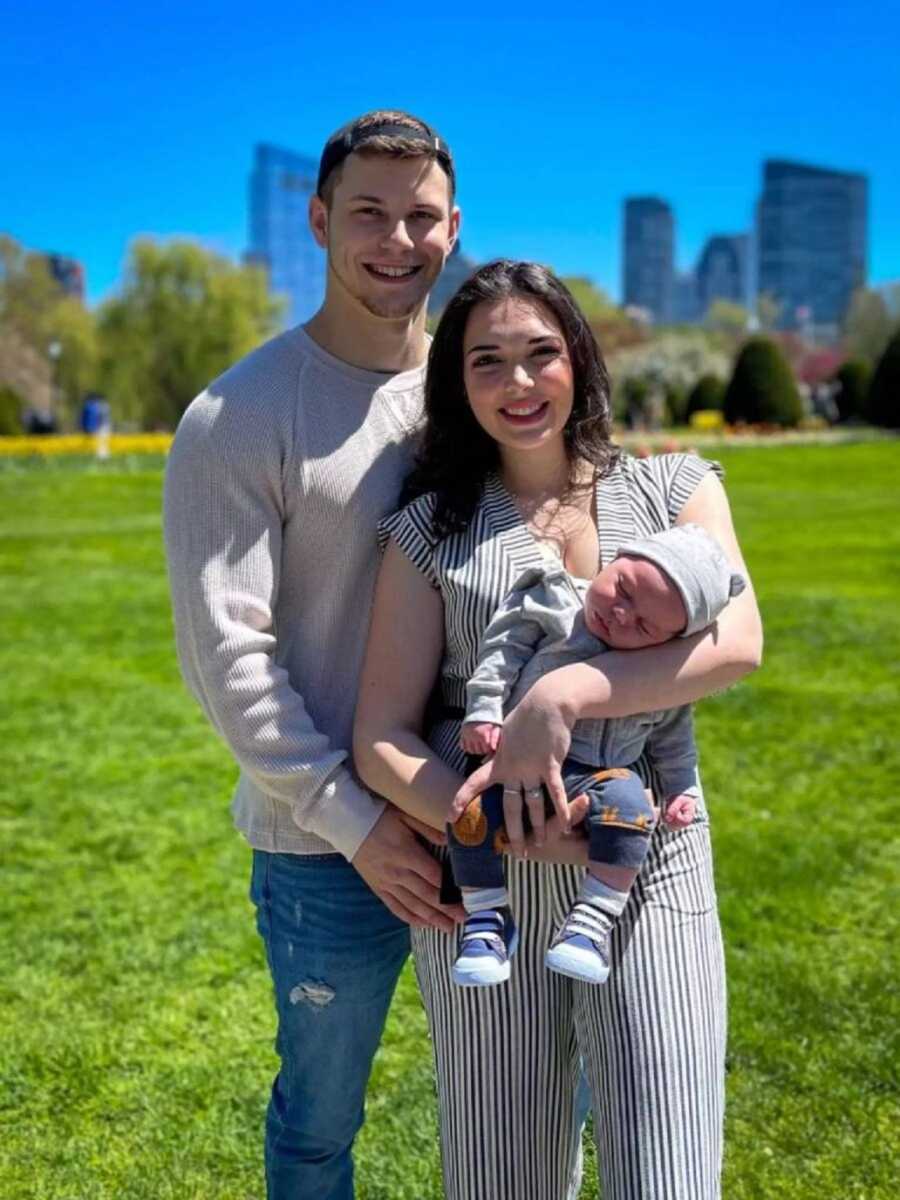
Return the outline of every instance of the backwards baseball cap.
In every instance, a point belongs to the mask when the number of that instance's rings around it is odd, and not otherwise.
[[[329,137],[321,155],[317,183],[317,194],[321,197],[327,177],[352,153],[374,138],[381,137],[401,138],[408,142],[421,144],[424,152],[430,152],[448,176],[452,191],[455,187],[455,174],[451,152],[448,145],[431,126],[410,114],[385,113],[385,119],[371,121],[358,117],[343,126]],[[396,118],[406,116],[411,123],[406,123]]]
[[[618,547],[618,555],[647,559],[663,570],[670,578],[682,597],[687,615],[687,625],[679,636],[687,637],[709,626],[733,597],[740,594],[747,587],[744,576],[732,568],[717,540],[698,524],[686,523]]]

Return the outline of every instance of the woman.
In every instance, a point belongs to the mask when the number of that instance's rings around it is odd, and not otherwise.
[[[746,575],[721,487],[710,464],[684,454],[634,462],[611,446],[608,377],[592,333],[568,292],[544,267],[500,261],[478,271],[445,309],[431,349],[426,390],[426,431],[409,504],[384,523],[389,537],[376,596],[354,740],[357,768],[369,787],[439,830],[460,785],[459,718],[481,631],[520,571],[553,553],[574,576],[590,577],[628,540],[686,520],[705,525]],[[724,980],[705,808],[685,832],[656,831],[649,858],[614,937],[612,980],[599,988],[550,974],[542,963],[549,940],[576,893],[585,848],[533,810],[536,833],[526,855],[509,859],[509,887],[522,939],[509,984],[493,989],[459,989],[449,981],[456,940],[430,928],[415,931],[416,965],[435,1049],[446,1194],[453,1200],[559,1200],[569,1194],[578,1157],[573,1097],[582,1059],[591,1084],[604,1200],[709,1200],[718,1195],[723,1090]],[[505,818],[514,849],[522,847],[522,797],[542,783],[557,791],[568,726],[579,715],[620,715],[686,703],[745,674],[759,660],[759,616],[749,587],[705,634],[650,650],[604,654],[592,664],[563,668],[536,685],[507,722],[496,762],[480,769],[467,794],[499,778],[511,794]],[[424,731],[427,702],[438,674],[441,712]]]

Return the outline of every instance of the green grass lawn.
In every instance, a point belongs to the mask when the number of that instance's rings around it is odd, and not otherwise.
[[[3,873],[0,963],[0,1196],[46,1200],[262,1200],[260,1129],[274,1058],[268,981],[247,898],[248,852],[230,826],[228,803],[234,767],[181,685],[174,660],[159,528],[160,465],[112,464],[0,470],[0,630]],[[897,1194],[898,1114],[896,1074],[897,855],[900,635],[900,442],[864,445],[731,450],[722,454],[739,529],[764,610],[767,644],[764,670],[698,709],[701,754],[714,825],[719,891],[729,959],[730,1031],[726,1199],[892,1200]],[[441,1194],[430,1062],[423,1012],[407,969],[379,1053],[357,1157],[360,1200],[436,1200]],[[590,1162],[583,1195],[599,1195]]]

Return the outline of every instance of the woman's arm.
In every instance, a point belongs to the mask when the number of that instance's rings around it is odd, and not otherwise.
[[[584,717],[615,717],[691,703],[734,683],[760,666],[763,642],[761,619],[747,568],[738,544],[726,494],[718,478],[711,472],[701,481],[680,512],[676,524],[693,523],[701,525],[719,541],[732,565],[742,572],[749,583],[743,593],[731,601],[712,626],[696,635],[640,651],[608,653],[572,668],[570,678],[557,681],[561,701],[571,713],[571,721]]]
[[[752,587],[736,538],[727,497],[717,478],[711,472],[701,481],[675,521],[699,523],[718,539],[731,563],[747,577],[748,587],[726,607],[715,624],[697,635],[639,651],[610,651],[585,663],[560,668],[539,680],[505,721],[499,751],[493,760],[474,773],[458,793],[455,808],[459,810],[494,781],[521,780],[529,787],[543,781],[552,791],[569,746],[571,726],[582,717],[610,718],[690,703],[732,684],[759,666],[762,652],[762,626]]]
[[[430,827],[443,831],[453,796],[460,784],[460,776],[450,768],[426,745],[421,735],[425,708],[438,672],[444,645],[444,611],[441,597],[392,539],[388,544],[377,583],[367,650],[358,697],[353,740],[354,760],[357,771],[366,785]]]
[[[444,830],[450,806],[462,780],[422,741],[421,728],[426,704],[438,671],[444,644],[444,609],[439,595],[394,542],[390,542],[379,574],[354,726],[354,761],[360,777],[374,791],[392,801],[399,808],[436,829]],[[533,857],[551,861],[584,863],[587,859],[587,840],[566,833],[558,816],[551,817],[541,845],[529,848]],[[585,818],[588,806],[585,796],[566,806],[570,825]],[[521,849],[521,835],[514,844]]]

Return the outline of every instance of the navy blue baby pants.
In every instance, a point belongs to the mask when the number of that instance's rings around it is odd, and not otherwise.
[[[653,809],[644,791],[644,785],[637,773],[629,768],[596,768],[568,758],[563,765],[562,774],[569,801],[583,793],[589,797],[590,807],[585,821],[589,839],[589,859],[593,863],[640,869],[646,856],[655,820]],[[505,883],[502,856],[505,838],[502,785],[496,784],[472,802],[454,826],[448,826],[448,842],[454,880],[458,886],[468,888],[503,887]],[[545,807],[548,815],[554,812],[549,797],[545,795]],[[527,809],[522,812],[526,833],[530,827]]]

